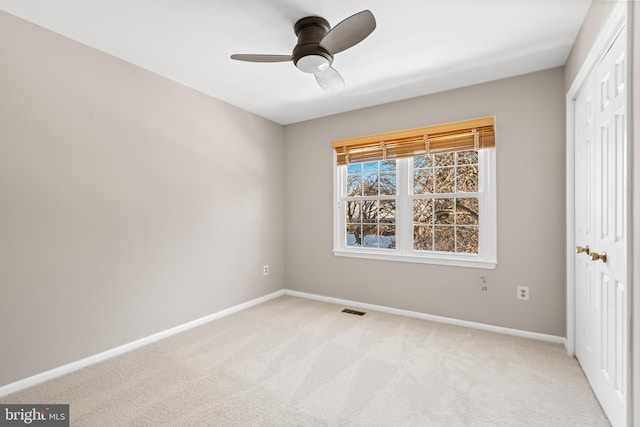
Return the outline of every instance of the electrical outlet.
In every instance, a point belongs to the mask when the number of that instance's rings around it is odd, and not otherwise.
[[[263,268],[263,275],[266,276],[269,274],[269,267],[268,265],[264,265]]]
[[[517,289],[517,299],[519,300],[523,300],[528,301],[529,299],[529,287],[522,286],[518,286]]]

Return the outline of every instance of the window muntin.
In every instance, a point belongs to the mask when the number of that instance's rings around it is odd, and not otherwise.
[[[479,249],[478,243],[479,229],[478,174],[478,151],[459,151],[448,153],[426,155],[414,157],[412,162],[413,220],[413,251],[427,251],[477,254]]]
[[[357,247],[391,249],[396,247],[396,206],[397,184],[397,170],[396,161],[375,161],[347,165],[346,187],[343,189],[346,194],[342,201],[345,208],[345,234],[344,239],[347,247]]]

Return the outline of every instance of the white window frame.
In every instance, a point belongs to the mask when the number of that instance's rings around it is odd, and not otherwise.
[[[333,201],[333,254],[336,256],[419,263],[489,269],[494,269],[497,264],[497,223],[496,184],[496,158],[495,149],[478,150],[478,193],[459,193],[463,196],[478,197],[479,207],[479,241],[478,254],[470,254],[413,250],[413,230],[411,182],[411,170],[412,158],[397,160],[396,233],[396,248],[392,249],[369,248],[346,246],[346,217],[343,200],[346,186],[347,166],[338,166],[335,150],[333,158]]]

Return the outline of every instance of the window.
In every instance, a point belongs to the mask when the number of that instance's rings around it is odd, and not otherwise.
[[[396,238],[396,218],[397,174],[396,161],[378,161],[374,162],[357,163],[347,166],[346,185],[346,194],[343,199],[346,217],[346,247],[367,247],[391,249],[395,248]]]
[[[336,141],[332,144],[336,150],[335,167],[334,255],[485,268],[495,268],[496,262],[495,141],[492,118],[488,118],[396,133]],[[445,132],[436,132],[446,126]]]

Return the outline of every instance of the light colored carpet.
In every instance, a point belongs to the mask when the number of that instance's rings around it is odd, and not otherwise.
[[[69,403],[72,426],[459,426],[609,426],[576,360],[566,355],[564,346],[370,311],[363,317],[342,313],[342,306],[285,296],[207,324],[106,361],[0,399],[0,403]]]

